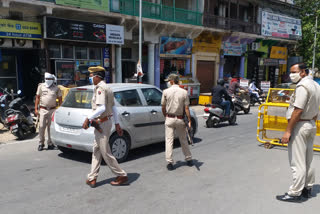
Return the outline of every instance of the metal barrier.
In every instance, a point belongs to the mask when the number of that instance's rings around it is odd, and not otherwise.
[[[266,103],[260,105],[259,108],[257,126],[257,140],[261,143],[263,143],[265,148],[269,149],[275,146],[287,146],[287,144],[280,143],[280,140],[287,127],[288,122],[285,116],[286,111],[289,106],[289,101],[291,96],[295,89],[278,89],[274,88],[269,90],[268,96],[266,102]],[[316,121],[317,131],[316,136],[320,136],[320,121],[318,120]],[[314,151],[320,151],[320,145],[314,144]],[[270,133],[274,133],[271,137]],[[274,135],[278,135],[277,137]]]

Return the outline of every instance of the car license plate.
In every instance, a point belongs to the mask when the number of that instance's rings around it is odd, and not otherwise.
[[[60,130],[64,132],[75,133],[76,131],[76,129],[69,128],[65,127],[60,127]]]

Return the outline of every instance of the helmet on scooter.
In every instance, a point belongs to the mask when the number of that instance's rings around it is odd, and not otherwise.
[[[226,82],[222,79],[219,79],[217,82],[217,84],[223,86],[225,83]]]

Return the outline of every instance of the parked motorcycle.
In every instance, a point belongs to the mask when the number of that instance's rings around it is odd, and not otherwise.
[[[1,96],[0,97],[0,123],[4,125],[5,128],[9,128],[6,123],[6,119],[5,112],[8,108],[9,105],[11,101],[17,97],[18,95],[13,93],[13,91],[12,90],[10,94],[7,90],[8,89],[4,89],[0,88],[2,91],[3,92]]]
[[[234,104],[236,113],[238,113],[240,111],[244,111],[245,114],[248,114],[250,111],[250,96],[248,91],[242,90],[238,90],[240,91],[235,94],[236,95],[232,95],[232,101]]]
[[[6,121],[6,125],[11,128],[10,129],[11,133],[17,137],[20,140],[24,139],[28,134],[34,133],[36,132],[36,128],[34,124],[32,116],[30,111],[26,104],[23,103],[23,99],[19,97],[15,99],[9,104],[7,111],[6,109],[5,113]]]
[[[223,107],[219,105],[215,104],[210,104],[205,106],[204,112],[205,112],[203,116],[206,121],[206,127],[209,128],[213,127],[217,127],[219,123],[221,123],[227,121],[229,122],[229,125],[234,125],[236,122],[236,113],[234,104],[231,101],[230,112],[230,117],[225,117],[225,112]]]

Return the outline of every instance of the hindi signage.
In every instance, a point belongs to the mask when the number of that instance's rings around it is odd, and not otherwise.
[[[264,11],[262,11],[262,25],[261,29],[262,33],[260,33],[264,36],[276,37],[280,38],[293,39],[301,39],[302,37],[301,23],[301,19],[292,18],[287,16],[284,16]]]
[[[124,28],[123,26],[113,25],[108,25],[107,23],[106,28],[106,39],[108,44],[112,44],[123,45],[124,43]]]
[[[0,19],[0,38],[9,38],[22,39],[41,40],[42,36],[41,33],[41,25],[40,23],[30,22],[20,21],[14,20]]]

